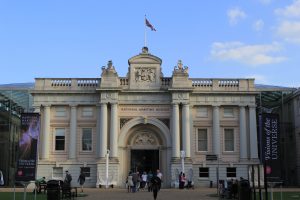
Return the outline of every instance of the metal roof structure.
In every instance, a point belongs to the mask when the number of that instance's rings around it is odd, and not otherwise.
[[[256,100],[258,107],[264,109],[270,110],[277,108],[281,106],[285,98],[293,94],[293,92],[297,90],[297,88],[287,87],[276,86],[268,85],[256,84],[255,86],[258,93],[259,91],[259,95],[257,95]]]
[[[6,111],[10,111],[14,114],[19,114],[22,112],[28,112],[31,110],[32,106],[33,99],[30,93],[30,90],[34,88],[34,83],[18,83],[16,84],[10,84],[0,85],[0,109]]]

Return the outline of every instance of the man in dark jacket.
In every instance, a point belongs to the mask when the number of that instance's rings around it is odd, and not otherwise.
[[[155,175],[151,180],[152,189],[153,193],[154,200],[156,200],[158,192],[161,186],[161,179]]]

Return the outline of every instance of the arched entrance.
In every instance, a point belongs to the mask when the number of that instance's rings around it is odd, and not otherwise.
[[[168,186],[169,180],[166,178],[169,177],[170,172],[171,150],[171,139],[168,127],[164,123],[157,119],[151,118],[147,119],[140,117],[131,120],[125,124],[121,131],[119,139],[120,165],[120,170],[121,180],[126,180],[129,171],[137,171],[141,172],[145,171],[147,172],[150,170],[154,172],[159,169],[163,172],[164,176],[163,180],[166,183],[165,186]]]

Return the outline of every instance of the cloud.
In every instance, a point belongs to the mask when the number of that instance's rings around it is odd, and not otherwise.
[[[273,12],[276,12],[274,13],[280,16],[291,18],[296,18],[294,17],[299,18],[300,16],[300,0],[295,0],[292,4],[285,7],[286,8],[281,8],[277,9]]]
[[[256,21],[253,23],[253,29],[256,31],[261,31],[264,27],[264,21],[260,19]]]
[[[284,41],[295,44],[300,44],[300,0],[295,0],[292,4],[287,6],[284,8],[280,8],[275,10],[274,12],[281,18],[279,23],[275,29],[276,34],[284,40]]]
[[[280,23],[276,30],[277,35],[278,35],[284,39],[285,41],[296,44],[300,44],[300,21],[284,21]]]
[[[288,58],[285,57],[272,55],[281,51],[281,47],[279,44],[275,43],[267,45],[247,45],[240,42],[228,42],[226,43],[216,42],[212,44],[211,55],[214,59],[225,61],[234,61],[249,65],[255,66],[271,64],[278,63],[282,62]]]
[[[243,11],[239,8],[234,8],[227,11],[227,17],[228,15],[230,25],[235,25],[241,20],[247,17],[246,16],[246,15],[244,11]]]
[[[268,84],[269,82],[267,79],[267,77],[263,75],[256,74],[252,75],[246,76],[246,78],[254,78],[255,79],[255,83],[258,84]]]

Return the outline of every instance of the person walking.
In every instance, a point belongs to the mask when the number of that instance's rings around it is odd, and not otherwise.
[[[81,192],[83,192],[83,186],[85,182],[85,175],[82,170],[81,170],[80,174],[78,178],[78,182],[79,182],[81,188]]]
[[[156,173],[156,175],[152,177],[151,182],[152,187],[153,195],[154,200],[158,199],[157,198],[157,195],[160,189],[161,185],[161,180],[157,175]]]
[[[160,182],[158,190],[162,189],[161,188],[162,180],[163,176],[159,169],[157,169],[157,171],[156,175],[160,180]]]
[[[64,171],[66,172],[65,180],[64,178],[64,184],[69,185],[67,186],[71,186],[72,177],[70,173],[68,171]]]

